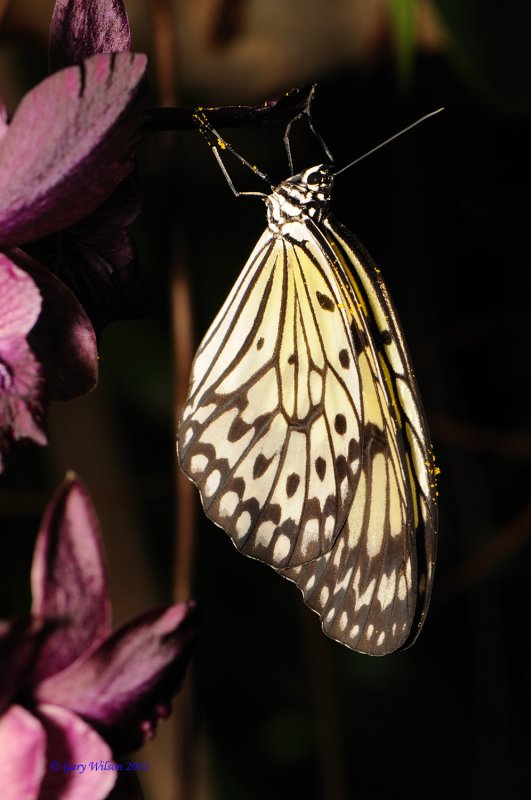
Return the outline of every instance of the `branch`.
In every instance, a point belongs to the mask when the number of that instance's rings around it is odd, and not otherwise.
[[[307,110],[313,86],[306,86],[290,90],[277,97],[255,105],[244,105],[217,107],[202,107],[201,111],[215,128],[231,127],[263,127],[290,120],[295,116]],[[193,130],[198,127],[195,118],[198,108],[155,107],[146,110],[142,127],[143,132],[170,130]]]

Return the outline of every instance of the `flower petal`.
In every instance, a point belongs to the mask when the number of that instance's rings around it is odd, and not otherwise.
[[[44,446],[47,440],[44,424],[45,409],[44,388],[41,369],[26,339],[26,335],[35,325],[41,310],[41,294],[31,277],[19,268],[7,254],[0,253],[0,472],[4,469],[6,457],[13,442],[26,438]]]
[[[21,250],[16,249],[8,252],[12,257],[31,277],[39,289],[43,299],[43,307],[39,318],[28,337],[28,342],[39,362],[50,400],[68,400],[79,396],[93,389],[97,383],[98,373],[98,356],[95,332],[82,306],[71,290],[67,287],[40,263]]]
[[[2,100],[0,99],[0,141],[4,135],[7,131],[8,127],[7,122],[8,117],[7,112]]]
[[[77,222],[101,204],[131,170],[130,150],[137,138],[142,109],[141,96],[147,61],[146,56],[127,53],[96,55],[77,66],[70,67],[54,74],[38,85],[23,98],[6,133],[0,141],[0,247],[4,249],[50,234]]]
[[[180,687],[192,650],[195,631],[195,605],[182,603],[157,611],[147,612],[121,627],[86,660],[80,660],[64,671],[51,677],[39,686],[36,693],[40,700],[70,708],[94,725],[119,753],[135,749],[153,735],[157,721],[170,713],[171,699]]]
[[[84,59],[97,53],[110,53],[130,50],[130,31],[126,12],[122,0],[108,0],[102,4],[101,0],[56,0],[50,30],[49,51],[50,71],[55,71],[64,67],[81,62]]]
[[[39,800],[102,800],[107,797],[116,781],[117,772],[112,769],[95,769],[96,765],[114,764],[110,748],[92,728],[70,711],[50,705],[37,706],[37,712],[47,735],[46,769]]]
[[[25,689],[31,682],[34,666],[37,661],[40,647],[49,630],[49,626],[42,622],[26,616],[10,623],[4,622],[0,623],[0,715],[4,712],[11,702],[12,698],[20,691]]]
[[[2,755],[0,762],[0,783],[2,800],[36,800],[40,796],[39,791],[45,771],[46,734],[38,719],[18,705],[13,705],[0,718],[0,751]]]
[[[35,325],[41,311],[41,295],[33,279],[6,254],[0,253],[0,473],[4,468],[8,452],[13,442],[24,438],[33,440],[37,444],[44,445],[47,441],[44,425],[45,408],[44,387],[41,369],[26,339],[26,335]]]
[[[0,253],[0,347],[3,340],[14,338],[25,337],[35,324],[39,316],[41,308],[41,296],[39,290],[30,276],[16,265],[7,255]]]
[[[78,477],[70,476],[56,492],[46,510],[36,542],[31,577],[33,602],[32,613],[49,620],[64,620],[65,626],[50,633],[44,643],[39,659],[37,678],[42,679],[61,670],[105,638],[110,628],[110,606],[98,520],[86,489]]]
[[[39,240],[26,246],[30,253],[49,268],[59,279],[69,286],[82,303],[98,336],[105,325],[114,320],[142,316],[146,311],[146,292],[137,263],[136,248],[125,228],[131,224],[139,212],[141,203],[140,194],[135,182],[129,175],[120,185],[104,204],[76,225],[62,232]]]
[[[7,349],[0,349],[0,473],[4,470],[8,454],[13,442],[28,439],[40,445],[48,444],[44,420],[46,407],[42,377],[39,365],[25,340],[20,339],[12,341]]]

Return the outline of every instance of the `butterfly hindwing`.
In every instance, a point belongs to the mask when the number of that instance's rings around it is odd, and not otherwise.
[[[363,429],[361,441],[361,473],[349,516],[331,551],[309,564],[281,572],[299,586],[307,604],[319,614],[325,632],[333,638],[361,652],[381,655],[413,643],[420,629],[428,606],[433,574],[436,519],[433,458],[421,403],[397,316],[379,272],[364,249],[342,226],[328,218],[322,227],[358,301],[363,315],[353,318],[354,338],[357,342],[357,359],[361,383]]]

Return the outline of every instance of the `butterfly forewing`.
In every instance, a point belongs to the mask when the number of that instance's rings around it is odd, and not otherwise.
[[[317,238],[301,243],[267,232],[258,244],[226,302],[202,342],[193,365],[190,391],[179,429],[179,456],[183,469],[198,486],[206,514],[227,532],[241,551],[278,568],[304,564],[330,551],[350,509],[359,472],[358,444],[360,433],[360,387],[349,323],[342,305],[342,291],[325,261]]]

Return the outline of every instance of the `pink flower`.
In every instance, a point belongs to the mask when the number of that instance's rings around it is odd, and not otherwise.
[[[84,484],[76,477],[69,477],[56,493],[46,511],[36,543],[31,578],[33,601],[31,618],[0,625],[0,748],[4,756],[0,762],[0,783],[3,800],[40,799],[98,800],[107,796],[115,782],[117,771],[92,769],[89,765],[112,760],[114,753],[127,753],[153,735],[158,719],[169,715],[171,699],[179,689],[191,652],[194,635],[194,604],[182,603],[144,613],[112,632],[110,622],[110,606],[98,522]],[[82,775],[67,768],[72,764],[87,764]]]
[[[129,28],[122,0],[95,3],[84,0],[58,0],[55,7],[50,38],[50,62],[57,71],[39,84],[24,97],[10,120],[0,99],[0,287],[24,286],[23,295],[10,294],[0,300],[0,472],[11,443],[23,437],[46,444],[45,420],[47,400],[68,400],[92,389],[97,381],[97,332],[112,318],[139,315],[145,298],[136,271],[136,254],[125,229],[139,211],[139,199],[128,177],[133,167],[132,151],[142,118],[146,56],[129,52]],[[20,324],[14,336],[3,331],[11,315],[28,321]]]
[[[45,444],[46,440],[41,421],[42,397],[42,380],[39,365],[27,342],[26,338],[39,316],[41,308],[41,296],[31,277],[6,256],[0,253],[0,471],[2,471],[6,455],[11,441],[28,438],[39,444]]]

